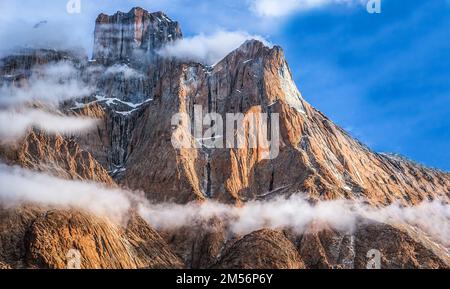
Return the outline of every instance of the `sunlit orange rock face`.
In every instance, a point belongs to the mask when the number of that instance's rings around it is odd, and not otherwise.
[[[354,199],[364,198],[375,204],[389,204],[397,200],[407,204],[416,204],[424,200],[448,199],[450,183],[448,174],[427,168],[398,157],[375,153],[346,133],[304,100],[296,88],[281,48],[275,47],[271,49],[256,41],[249,41],[212,68],[207,68],[197,64],[172,63],[174,68],[163,74],[152,101],[137,121],[130,143],[133,148],[124,164],[127,170],[119,180],[132,188],[144,190],[150,199],[183,202],[201,198],[211,198],[226,202],[240,202],[282,194],[305,193],[314,199],[328,200],[341,198]],[[178,112],[193,113],[195,105],[201,105],[206,112],[218,112],[225,119],[227,113],[278,113],[280,117],[281,150],[277,158],[270,160],[262,160],[260,151],[251,148],[233,149],[190,149],[175,150],[171,143],[171,116]]]
[[[376,153],[359,142],[306,102],[296,86],[282,49],[276,46],[271,48],[256,40],[248,41],[213,66],[160,57],[156,50],[182,37],[180,26],[162,13],[149,13],[139,7],[127,12],[110,16],[102,14],[96,19],[94,61],[88,62],[65,52],[41,51],[4,59],[0,69],[2,82],[26,83],[26,71],[35,65],[65,60],[76,62],[86,85],[94,86],[96,92],[82,100],[64,103],[60,110],[70,115],[88,116],[100,119],[98,127],[80,136],[51,136],[32,128],[17,144],[0,145],[0,159],[5,163],[51,174],[61,178],[99,182],[111,187],[123,187],[142,192],[152,202],[173,202],[182,204],[194,201],[206,202],[212,200],[239,206],[254,200],[266,201],[279,196],[303,195],[312,202],[343,199],[363,201],[375,206],[383,206],[397,202],[409,207],[428,200],[438,200],[447,203],[450,197],[450,175],[396,156]],[[0,211],[0,268],[66,268],[68,251],[74,248],[82,252],[82,268],[366,268],[368,251],[376,247],[382,254],[381,263],[382,268],[448,268],[450,260],[446,246],[432,241],[421,231],[412,227],[391,225],[361,220],[353,233],[343,233],[325,225],[318,230],[313,227],[300,234],[281,228],[277,230],[264,229],[243,235],[231,234],[225,221],[216,219],[175,230],[155,230],[132,211],[126,224],[116,224],[107,219],[77,210],[67,210],[27,204],[19,208],[4,207]],[[263,158],[265,151],[245,144],[243,148],[175,148],[172,144],[173,127],[171,120],[175,113],[187,113],[193,122],[195,106],[201,106],[204,113],[217,112],[225,120],[228,113],[263,113],[279,115],[280,152],[272,159]],[[102,73],[120,63],[138,73],[131,78],[120,71]],[[196,139],[188,135],[190,145],[195,145]],[[15,80],[3,77],[15,74]],[[242,130],[248,134],[248,126]]]

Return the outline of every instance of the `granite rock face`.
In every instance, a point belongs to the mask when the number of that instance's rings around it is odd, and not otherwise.
[[[68,52],[45,50],[29,51],[5,58],[0,63],[0,84],[25,86],[33,66],[63,61],[73,63],[78,70],[81,80],[94,91],[91,95],[65,102],[59,109],[69,115],[94,117],[100,120],[96,129],[74,137],[52,136],[32,128],[16,145],[0,145],[0,158],[2,162],[52,174],[62,178],[101,182],[108,186],[120,186],[143,192],[148,200],[155,202],[167,201],[183,204],[193,201],[206,202],[211,200],[239,206],[253,200],[265,201],[280,196],[303,195],[312,202],[343,199],[364,201],[374,206],[384,206],[397,201],[405,206],[413,206],[427,200],[439,200],[447,204],[450,199],[450,174],[424,167],[401,157],[373,152],[336,125],[304,99],[296,86],[281,46],[268,47],[256,40],[249,40],[212,67],[197,63],[161,57],[155,52],[164,45],[183,38],[179,25],[160,12],[150,13],[140,8],[133,8],[129,13],[100,14],[96,22],[93,60]],[[31,204],[20,208],[0,208],[0,268],[65,268],[67,251],[74,248],[83,254],[83,268],[365,268],[370,259],[366,254],[372,249],[380,250],[382,268],[449,268],[450,259],[446,245],[437,243],[416,227],[388,225],[367,220],[360,221],[354,232],[340,232],[323,224],[318,229],[313,225],[305,233],[264,229],[241,236],[231,234],[225,223],[215,219],[206,224],[195,224],[175,230],[158,232],[132,212],[128,224],[117,224],[81,211],[42,208]],[[262,113],[279,115],[280,150],[277,158],[265,159],[265,149],[252,148],[247,144],[241,148],[212,148],[205,146],[177,149],[172,144],[172,135],[179,127],[172,126],[171,119],[175,113],[186,113],[193,122],[195,106],[201,106],[204,113],[217,113],[225,120],[228,113]],[[190,144],[195,145],[203,140],[187,135]]]
[[[169,19],[163,12],[150,13],[141,8],[133,8],[128,13],[118,12],[111,16],[100,14],[96,21],[95,34],[94,59],[102,63],[112,63],[118,61],[126,61],[145,58],[149,60],[155,57],[154,52],[167,43],[182,38],[181,30],[178,23]]]

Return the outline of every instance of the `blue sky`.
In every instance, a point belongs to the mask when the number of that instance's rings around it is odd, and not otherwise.
[[[384,1],[381,15],[371,15],[359,9],[345,10],[318,11],[294,17],[283,29],[281,35],[277,35],[275,42],[282,43],[295,74],[295,78],[305,98],[339,124],[376,151],[399,153],[430,166],[450,171],[450,8],[449,1]]]
[[[207,35],[218,30],[245,31],[253,35],[261,35],[272,43],[283,47],[297,83],[305,99],[375,151],[399,153],[426,165],[450,171],[450,0],[421,1],[417,0],[382,0],[382,14],[369,14],[359,0],[280,0],[273,6],[274,0],[231,0],[227,1],[185,0],[81,0],[81,14],[67,14],[65,0],[21,1],[1,0],[0,47],[32,38],[25,28],[44,19],[58,27],[45,36],[57,38],[64,44],[75,43],[90,51],[92,46],[92,34],[95,17],[99,12],[113,13],[118,10],[127,11],[134,6],[140,6],[151,11],[164,10],[171,18],[180,22],[184,33],[187,37],[203,33]]]

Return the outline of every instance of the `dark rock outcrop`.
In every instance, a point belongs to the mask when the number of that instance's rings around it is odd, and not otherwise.
[[[182,33],[178,23],[169,19],[163,12],[150,13],[141,8],[133,8],[128,13],[118,12],[111,16],[100,14],[96,20],[94,53],[93,58],[99,62],[104,63],[110,63],[118,61],[127,61],[135,59],[144,59],[149,60],[155,58],[155,51],[167,43],[182,38]]]
[[[231,269],[300,269],[305,268],[303,263],[294,245],[286,238],[282,232],[265,229],[251,233],[239,240],[227,250],[224,253],[214,268]]]

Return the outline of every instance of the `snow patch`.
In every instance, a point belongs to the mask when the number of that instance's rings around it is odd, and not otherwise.
[[[154,100],[152,99],[148,99],[143,102],[137,103],[133,103],[124,101],[117,98],[108,98],[103,96],[97,95],[95,96],[96,100],[91,102],[85,103],[80,103],[76,101],[75,102],[75,106],[74,106],[69,109],[74,110],[76,110],[81,109],[87,106],[91,105],[95,103],[103,103],[103,102],[108,106],[123,104],[131,108],[131,110],[127,111],[113,111],[116,113],[124,115],[128,115],[137,110],[142,106]]]

